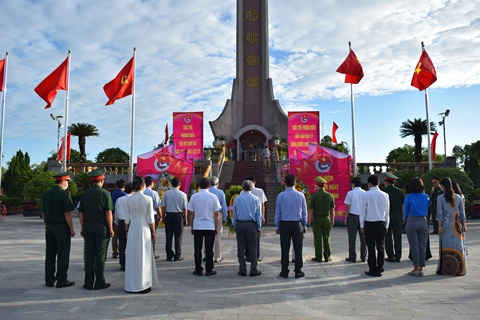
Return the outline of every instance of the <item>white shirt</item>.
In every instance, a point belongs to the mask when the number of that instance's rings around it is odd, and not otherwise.
[[[251,192],[254,195],[259,198],[261,203],[263,203],[267,202],[267,199],[263,190],[264,189],[254,187]]]
[[[125,220],[126,218],[127,209],[126,204],[126,199],[132,194],[128,194],[126,195],[121,197],[117,199],[115,206],[115,213],[116,211],[115,218],[115,222],[118,226],[119,220]]]
[[[364,190],[360,187],[355,187],[355,188],[349,191],[346,196],[344,203],[345,204],[350,206],[349,213],[350,214],[356,215],[360,215],[362,210],[364,209],[364,196],[365,190]]]
[[[215,212],[219,212],[221,210],[221,206],[217,196],[206,189],[201,189],[200,191],[192,195],[189,203],[188,204],[188,210],[194,212],[193,229],[196,230],[215,230]]]
[[[360,227],[364,228],[364,221],[373,222],[383,221],[385,224],[385,228],[388,228],[389,224],[389,207],[390,207],[388,194],[382,191],[376,186],[372,186],[369,191],[364,193],[365,206],[360,216]]]

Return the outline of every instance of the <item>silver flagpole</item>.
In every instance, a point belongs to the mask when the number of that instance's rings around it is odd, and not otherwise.
[[[131,126],[131,147],[130,151],[129,168],[129,181],[133,183],[133,174],[134,142],[134,134],[135,112],[135,80],[136,58],[136,48],[134,48],[133,51],[133,65],[134,63],[133,70],[133,77],[132,82],[133,80],[132,89],[132,105]]]
[[[354,101],[354,94],[353,85],[354,84],[350,83],[351,95],[351,108],[352,128],[352,148],[353,168],[353,176],[356,177],[357,175],[356,153],[355,129],[355,122]],[[351,50],[351,42],[349,42],[349,54]]]
[[[66,163],[67,161],[67,146],[68,122],[68,116],[69,100],[70,78],[70,62],[71,52],[69,49],[68,53],[67,74],[67,88],[66,92],[65,109],[65,131],[64,135],[63,152],[63,157],[62,161],[61,170],[63,172],[65,172],[67,167]]]
[[[428,151],[428,161],[429,171],[432,170],[433,164],[432,165],[431,152],[431,143],[430,134],[431,132],[429,114],[429,108],[428,93],[428,89],[429,88],[425,89],[425,99],[426,111],[427,131]],[[425,49],[424,44],[425,43],[421,42],[422,50],[422,54]]]
[[[4,83],[4,87],[0,89],[2,89],[3,95],[2,100],[1,121],[0,142],[0,187],[1,189],[2,170],[3,161],[2,163],[3,156],[3,153],[4,149],[3,144],[5,116],[6,100],[7,82],[7,78],[8,56],[8,52],[5,53],[4,71],[3,78]]]

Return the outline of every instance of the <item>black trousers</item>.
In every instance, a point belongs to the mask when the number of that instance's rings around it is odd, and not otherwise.
[[[117,238],[119,243],[118,249],[119,257],[119,262],[121,266],[121,268],[125,268],[125,255],[127,240],[125,228],[125,224],[124,220],[120,220],[117,226],[118,234]]]
[[[195,268],[196,272],[200,273],[203,271],[202,262],[202,249],[203,243],[205,244],[206,260],[206,272],[210,272],[214,269],[213,254],[214,256],[213,249],[216,231],[214,230],[194,230],[194,252]]]
[[[249,256],[257,256],[257,226],[255,221],[239,221],[236,228],[237,248],[237,255],[239,262],[239,272],[246,272],[246,265],[245,258],[244,254],[249,253]],[[253,259],[251,262],[251,271],[257,271],[257,260]]]
[[[383,272],[384,260],[385,253],[384,248],[386,230],[384,221],[379,221],[373,222],[365,221],[364,229],[365,237],[366,242],[368,250],[368,264],[370,272],[379,274]]]
[[[184,228],[183,223],[183,217],[181,213],[167,213],[165,220],[165,227],[166,241],[165,245],[166,255],[167,260],[171,260],[173,258],[177,258],[181,256],[181,251],[183,231]],[[175,251],[172,250],[172,241],[174,237],[175,243]]]
[[[282,273],[288,274],[290,244],[292,241],[295,253],[295,267],[294,272],[301,272],[303,265],[303,226],[301,221],[281,221],[279,229],[280,231],[281,259]]]
[[[261,232],[257,233],[256,232],[257,242],[257,261],[260,256],[260,244]],[[250,254],[249,250],[245,250],[245,259],[250,260]]]

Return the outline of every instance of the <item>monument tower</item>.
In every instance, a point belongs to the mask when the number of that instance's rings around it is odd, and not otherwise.
[[[276,133],[280,134],[283,138],[287,137],[288,118],[281,108],[278,100],[274,100],[272,81],[269,77],[268,19],[268,0],[237,0],[236,77],[233,82],[232,97],[228,99],[222,112],[216,120],[209,122],[214,136],[224,135],[228,143],[235,142],[238,150],[241,144],[262,146],[268,143]]]

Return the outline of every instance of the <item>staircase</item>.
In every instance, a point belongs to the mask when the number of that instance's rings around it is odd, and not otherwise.
[[[259,161],[243,161],[229,162],[231,161],[225,162],[223,168],[219,186],[224,191],[229,189],[231,185],[241,185],[247,176],[254,176],[256,181],[256,187],[263,189],[267,198],[266,207],[266,221],[265,226],[274,226],[275,205],[277,194],[277,190],[279,185],[276,181],[276,174],[272,165],[268,173],[264,173],[262,170],[263,163]],[[234,168],[227,168],[225,166],[227,163]],[[230,176],[229,172],[230,169],[233,171]]]

